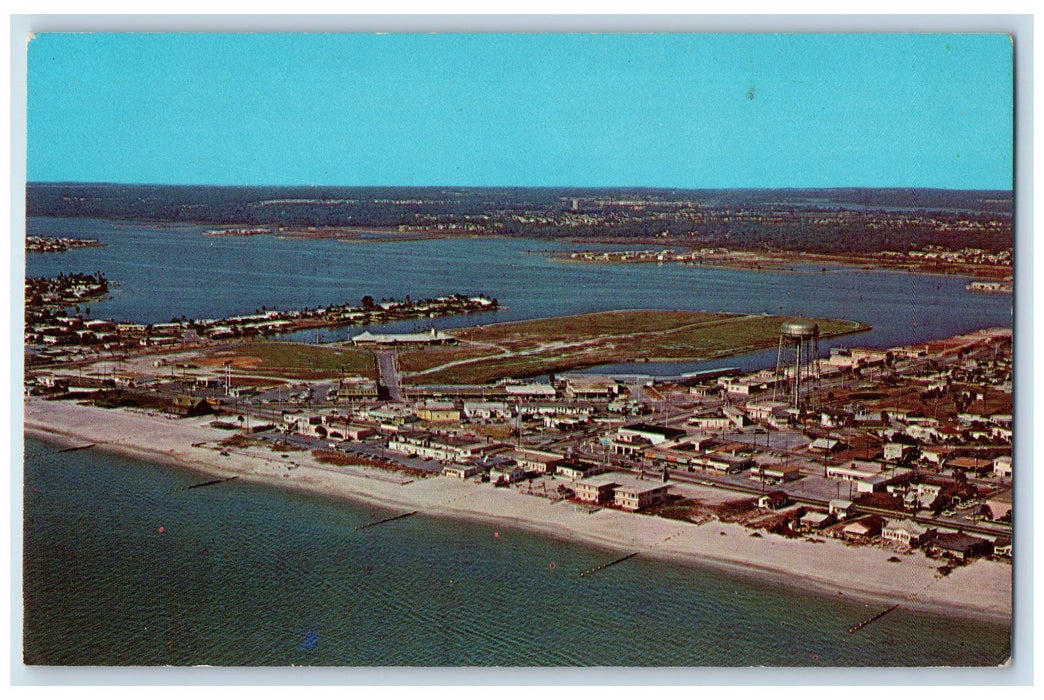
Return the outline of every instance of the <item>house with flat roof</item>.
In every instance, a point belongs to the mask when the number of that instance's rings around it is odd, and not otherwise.
[[[557,465],[564,461],[564,455],[552,452],[528,449],[516,449],[505,453],[504,456],[513,460],[528,473],[555,473]]]
[[[656,505],[667,500],[671,483],[667,481],[646,479],[640,479],[630,476],[625,476],[622,483],[614,490],[614,505],[624,510],[635,511]]]
[[[618,394],[620,390],[620,384],[608,376],[590,375],[571,375],[565,378],[565,394],[567,398],[579,400],[609,400]]]
[[[635,511],[666,501],[671,483],[653,479],[643,479],[627,474],[614,472],[586,478],[575,483],[574,489],[578,499],[586,502],[603,504],[610,503],[624,510]]]
[[[442,471],[442,475],[454,478],[463,479],[469,478],[475,476],[480,473],[480,468],[474,464],[455,464],[445,466]]]
[[[961,533],[939,533],[928,547],[929,551],[963,562],[978,556],[986,555],[992,553],[994,545],[991,541],[978,537]]]
[[[618,438],[623,441],[639,437],[648,440],[649,444],[657,445],[672,440],[679,440],[687,435],[685,430],[643,423],[635,423],[619,427],[617,432]]]
[[[604,504],[613,501],[614,490],[618,485],[615,472],[584,478],[576,482],[573,487],[578,499],[589,503]]]
[[[577,481],[596,474],[600,474],[608,470],[604,465],[586,462],[581,462],[577,460],[567,458],[563,460],[556,465],[556,474],[561,476],[566,479]]]
[[[427,433],[423,431],[402,431],[389,438],[388,449],[394,451],[412,456],[418,456],[423,458],[449,461],[466,462],[503,448],[499,443],[491,443],[481,439]]]
[[[647,459],[656,463],[688,467],[696,454],[715,444],[715,440],[708,436],[702,435],[686,436],[680,440],[670,440],[654,445],[649,445],[641,454]]]
[[[799,479],[802,475],[801,468],[798,464],[760,464],[756,463],[751,467],[750,476],[751,479],[769,484],[783,483]]]
[[[710,469],[727,473],[736,473],[756,466],[755,461],[750,456],[737,455],[721,452],[708,452],[693,456],[690,463],[701,468]]]
[[[858,481],[879,474],[881,470],[879,466],[870,462],[863,462],[851,461],[841,465],[827,465],[825,472],[826,477],[846,481]]]
[[[553,398],[556,394],[555,388],[549,384],[537,383],[531,383],[529,384],[511,384],[503,386],[505,393],[509,396],[521,398]]]

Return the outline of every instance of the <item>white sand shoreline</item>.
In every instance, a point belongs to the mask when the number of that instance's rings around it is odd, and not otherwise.
[[[308,452],[293,452],[286,458],[256,449],[222,456],[213,444],[230,433],[208,427],[209,419],[172,419],[143,413],[31,398],[25,400],[24,435],[71,446],[92,443],[97,449],[222,477],[236,476],[243,481],[291,488],[330,498],[346,499],[391,509],[417,510],[420,514],[517,528],[558,539],[622,553],[639,552],[639,556],[683,565],[715,569],[781,585],[876,604],[899,604],[904,608],[1001,624],[1011,624],[1011,565],[983,559],[943,577],[936,571],[940,564],[917,552],[901,557],[901,563],[886,562],[893,552],[875,547],[852,547],[831,539],[818,544],[763,533],[758,538],[741,526],[713,521],[696,524],[605,509],[589,514],[566,501],[554,502],[510,489],[501,489],[435,476],[404,484],[365,476],[366,468],[337,471],[318,464]]]

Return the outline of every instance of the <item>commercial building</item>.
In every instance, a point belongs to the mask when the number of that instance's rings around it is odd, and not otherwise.
[[[387,449],[409,455],[438,460],[464,462],[475,459],[494,451],[502,449],[502,445],[472,438],[432,434],[421,431],[405,431],[394,435],[389,441]]]
[[[525,449],[518,449],[504,453],[505,457],[512,459],[528,473],[555,473],[557,465],[563,462],[565,456],[553,452]]]
[[[751,457],[744,455],[738,455],[721,452],[711,452],[694,455],[690,462],[691,466],[730,473],[737,473],[756,466],[755,462]]]
[[[751,467],[750,476],[751,479],[771,484],[783,483],[800,479],[802,474],[800,465],[770,464],[756,464]]]
[[[608,377],[593,375],[573,375],[565,378],[565,394],[567,398],[579,400],[609,400],[618,394],[620,389],[619,383]]]
[[[670,483],[654,480],[642,479],[629,475],[615,472],[591,477],[577,482],[574,487],[578,499],[586,502],[602,504],[611,503],[615,506],[628,511],[637,511],[665,501],[669,494]]]
[[[429,332],[398,334],[376,334],[366,331],[352,338],[353,345],[397,345],[404,344],[408,345],[429,344],[448,344],[457,342],[457,338],[432,328]]]

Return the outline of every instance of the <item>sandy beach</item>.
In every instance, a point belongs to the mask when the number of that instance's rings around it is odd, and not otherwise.
[[[293,451],[286,457],[265,448],[233,448],[225,456],[217,442],[230,434],[208,426],[213,417],[180,419],[133,410],[99,408],[68,402],[26,398],[24,405],[25,435],[72,445],[93,444],[100,449],[218,476],[236,476],[244,480],[420,512],[427,516],[457,518],[521,528],[556,538],[675,563],[724,569],[774,582],[872,602],[1008,624],[1011,620],[1012,567],[1006,562],[979,560],[943,576],[937,571],[942,562],[929,559],[920,552],[900,556],[901,562],[888,562],[893,552],[873,546],[855,547],[830,538],[816,543],[761,532],[759,537],[741,526],[713,521],[696,524],[607,509],[591,512],[568,501],[554,501],[513,490],[437,476],[415,479],[367,467],[335,467],[318,463],[307,451]]]

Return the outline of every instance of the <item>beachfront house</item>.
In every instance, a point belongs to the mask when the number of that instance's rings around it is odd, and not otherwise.
[[[935,528],[929,528],[908,519],[888,521],[881,530],[881,535],[883,539],[899,543],[911,547],[923,544],[931,539],[936,533]]]
[[[442,473],[445,476],[460,479],[466,479],[475,476],[480,473],[480,468],[474,464],[465,464],[463,465],[455,464],[444,466]]]
[[[607,471],[607,467],[596,463],[582,462],[572,459],[563,459],[556,467],[556,474],[566,479],[574,481],[578,481],[587,477]]]
[[[665,502],[669,495],[670,482],[661,480],[641,479],[628,475],[618,475],[618,486],[614,489],[613,502],[615,506],[628,511],[636,511]]]
[[[538,450],[524,449],[517,449],[506,452],[504,456],[513,460],[528,473],[555,473],[557,465],[563,461],[564,457],[560,454]]]
[[[670,483],[657,480],[642,479],[626,474],[614,472],[591,477],[579,481],[573,486],[578,499],[585,502],[601,504],[611,503],[622,510],[637,511],[664,502],[669,494]]]
[[[808,511],[799,519],[800,526],[806,529],[822,529],[832,522],[831,514],[818,511]]]
[[[502,460],[502,462],[490,469],[490,482],[495,485],[508,485],[522,480],[526,477],[526,473],[524,469],[510,460]]]
[[[604,504],[613,500],[614,489],[618,486],[615,474],[602,474],[577,481],[574,485],[574,489],[577,499],[587,503]]]
[[[958,561],[965,562],[976,556],[986,555],[993,552],[993,543],[985,539],[961,533],[939,533],[928,547],[929,551]]]
[[[206,415],[212,413],[211,405],[203,398],[187,396],[178,396],[173,399],[168,407],[168,412],[181,417],[190,417]]]
[[[843,535],[847,538],[855,540],[865,540],[879,536],[885,521],[880,515],[872,514],[850,522],[843,527]]]

